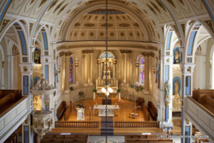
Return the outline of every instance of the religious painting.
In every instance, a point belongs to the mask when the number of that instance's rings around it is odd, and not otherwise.
[[[175,47],[177,48],[174,48],[173,55],[174,53],[174,64],[179,64],[181,61],[181,55],[179,47]]]
[[[140,62],[140,83],[144,83],[145,81],[145,58],[142,58]]]
[[[42,97],[38,95],[34,95],[33,98],[33,103],[34,111],[37,111],[42,109]]]
[[[71,57],[69,60],[69,76],[70,74],[69,78],[69,82],[72,83],[73,83],[74,79],[73,78],[74,74],[73,76],[73,59]]]
[[[41,64],[41,58],[40,60],[41,54],[40,49],[37,47],[36,46],[34,53],[34,63],[37,64]]]

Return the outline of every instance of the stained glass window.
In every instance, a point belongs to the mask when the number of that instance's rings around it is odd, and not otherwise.
[[[143,57],[140,62],[140,83],[144,83],[145,81],[145,60]]]
[[[69,60],[70,64],[69,65],[69,72],[70,70],[69,75],[70,75],[69,82],[72,83],[73,81],[74,76],[73,78],[74,74],[73,76],[73,59],[71,57]]]

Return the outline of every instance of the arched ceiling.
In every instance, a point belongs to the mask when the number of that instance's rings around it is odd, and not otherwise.
[[[51,32],[54,28],[55,30],[59,29],[60,24],[64,24],[69,21],[69,19],[74,13],[82,8],[86,7],[88,5],[98,2],[104,2],[104,0],[13,0],[10,5],[4,18],[9,19],[15,19],[17,15],[21,18],[30,18],[30,33],[33,27],[38,29],[42,22],[51,25]],[[162,26],[169,23],[172,24],[176,21],[181,21],[184,19],[200,16],[207,15],[208,18],[209,16],[206,8],[201,0],[108,0],[111,2],[116,2],[120,3],[120,5],[129,7],[130,9],[134,10],[143,21],[146,21],[145,24],[148,30],[148,22],[152,27],[155,31],[158,27],[160,32],[160,27],[164,27]],[[41,22],[37,25],[36,21],[40,21]],[[1,8],[3,5],[1,1],[0,6]],[[56,40],[62,40],[61,38]],[[2,31],[2,26],[0,30]],[[51,34],[54,35],[55,32]],[[154,27],[155,24],[157,27]],[[156,39],[151,40],[155,41]],[[153,37],[157,37],[157,35]]]
[[[59,30],[62,31],[67,32],[65,39],[66,41],[83,40],[105,40],[106,21],[105,14],[106,11],[103,9],[98,9],[89,12],[83,15],[73,24],[71,28],[64,28],[67,30],[63,30],[64,26],[63,28]],[[145,27],[141,27],[141,24],[140,24],[130,15],[124,12],[113,9],[109,9],[108,22],[108,34],[109,40],[127,40],[134,41],[132,40],[141,41],[148,41],[149,39],[148,34]],[[63,34],[59,33],[61,34],[55,34],[55,36],[63,36]],[[154,32],[153,28],[150,30]],[[58,38],[62,38],[64,37],[60,37]]]

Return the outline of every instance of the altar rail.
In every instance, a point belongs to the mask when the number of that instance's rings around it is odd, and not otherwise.
[[[159,122],[157,121],[151,121],[139,122],[135,122],[121,121],[116,121],[115,124],[115,128],[141,128],[154,127],[159,128]]]
[[[99,126],[99,122],[82,121],[58,121],[56,122],[55,123],[55,128],[98,128]]]

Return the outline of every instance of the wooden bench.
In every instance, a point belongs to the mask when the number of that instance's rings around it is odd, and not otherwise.
[[[150,116],[148,110],[144,104],[142,103],[141,105],[141,109],[143,113],[145,120],[145,121],[149,121],[150,120]]]
[[[0,114],[4,112],[5,110],[6,112],[6,109],[10,108],[12,105],[22,98],[21,93],[21,91],[13,90],[1,90],[0,93],[0,98],[1,96],[0,101]]]
[[[157,110],[151,101],[149,101],[148,104],[148,110],[153,120],[156,121],[157,119]]]
[[[66,102],[64,101],[63,100],[57,110],[57,117],[58,121],[61,119],[66,109]]]
[[[193,91],[193,99],[195,100],[202,105],[207,109],[213,113],[214,113],[214,90],[202,90],[201,89]]]

